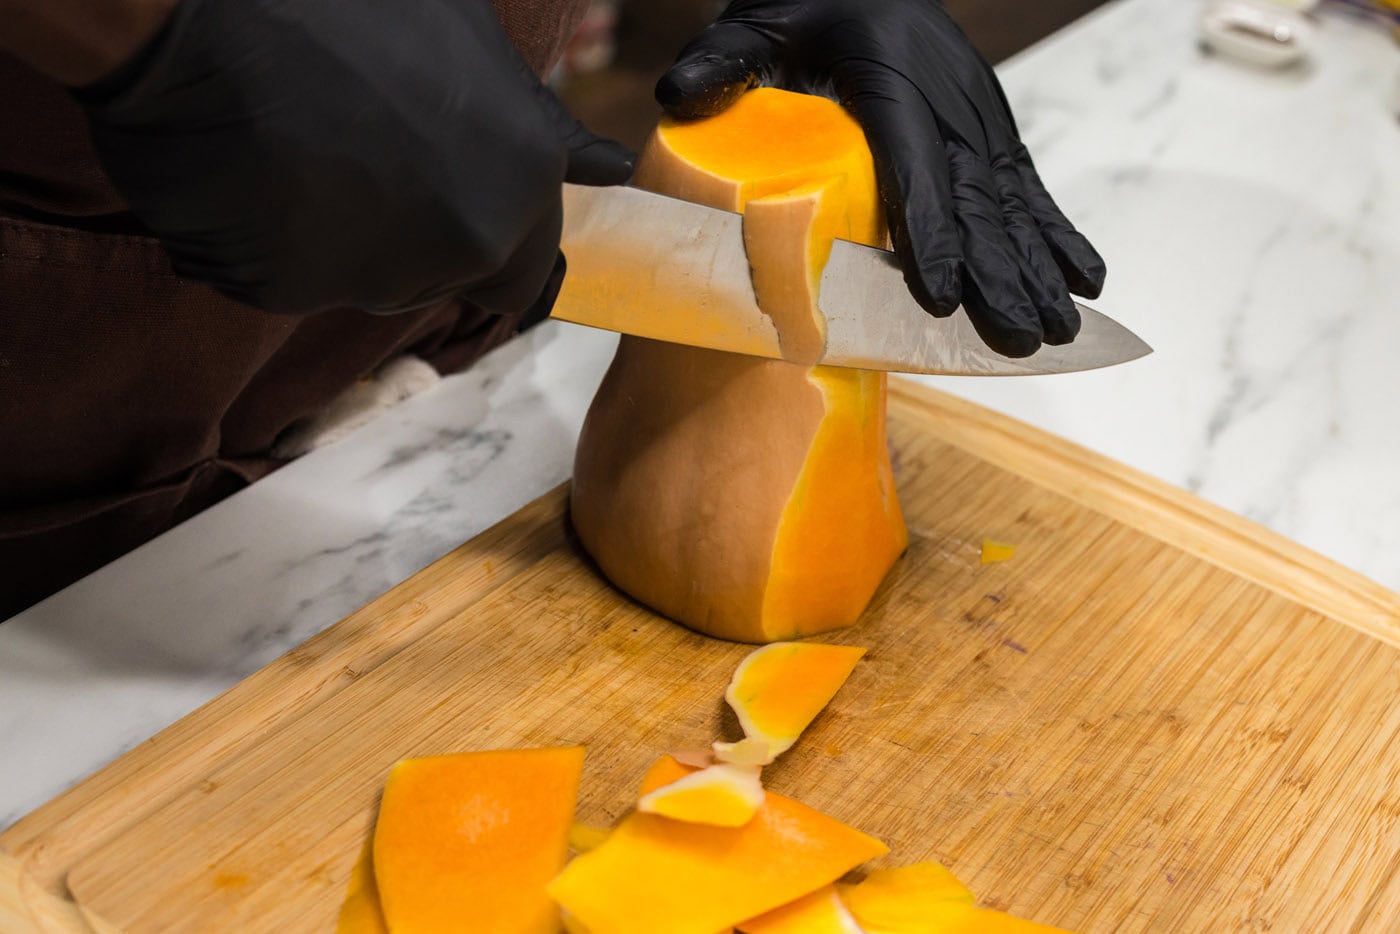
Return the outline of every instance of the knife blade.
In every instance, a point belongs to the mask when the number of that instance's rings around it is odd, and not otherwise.
[[[631,188],[565,185],[562,245],[569,267],[550,317],[648,338],[780,360],[777,330],[755,301],[739,214]],[[1088,370],[1126,362],[1152,352],[1149,346],[1124,326],[1078,302],[1083,327],[1071,345],[1045,346],[1029,357],[1014,359],[996,354],[979,339],[963,309],[941,320],[926,313],[909,294],[894,253],[837,239],[821,278],[818,303],[827,320],[827,337],[821,364],[910,373],[989,376],[1048,374]]]

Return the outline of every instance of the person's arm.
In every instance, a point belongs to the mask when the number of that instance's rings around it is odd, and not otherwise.
[[[528,68],[483,0],[0,0],[0,33],[23,60],[68,84],[88,115],[97,156],[137,219],[160,238],[177,273],[209,284],[235,299],[271,311],[301,313],[342,306],[394,313],[455,296],[493,313],[512,314],[547,303],[560,275],[561,181],[615,185],[631,174],[632,153],[583,129]]]
[[[69,86],[83,85],[103,77],[125,61],[153,36],[175,7],[178,0],[0,0],[0,49],[45,75]]]

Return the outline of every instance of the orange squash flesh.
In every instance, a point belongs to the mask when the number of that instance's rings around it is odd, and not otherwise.
[[[845,199],[845,175],[803,186],[787,193],[754,199],[745,204],[743,227],[747,254],[763,259],[751,264],[752,285],[761,310],[773,320],[784,360],[797,363],[816,364],[825,348],[825,319],[817,305],[820,277],[831,250],[833,237],[852,239]]]
[[[675,820],[724,827],[741,827],[748,823],[765,801],[765,793],[762,787],[757,767],[718,763],[686,775],[676,781],[646,793],[638,800],[637,811],[644,813],[656,814]]]
[[[584,755],[582,746],[466,753],[406,760],[393,767],[386,785],[373,841],[374,874],[385,919],[394,934],[483,931],[505,934],[555,934],[559,926],[559,914],[544,888],[564,864]]]
[[[738,666],[724,695],[744,730],[745,738],[737,743],[714,743],[715,754],[720,760],[749,765],[766,765],[792,746],[803,732],[827,705],[847,679],[866,650],[860,647],[811,643],[772,643],[750,653]]]
[[[372,837],[367,839],[353,868],[346,895],[337,920],[336,934],[389,934],[380,905],[373,869]]]
[[[574,859],[549,886],[549,893],[571,917],[593,934],[712,934],[780,906],[828,884],[858,864],[888,851],[879,841],[788,798],[769,792],[757,814],[742,828],[723,828],[675,821],[655,815],[633,812],[595,849]],[[693,771],[666,755],[653,766],[643,782],[642,795],[677,780]]]
[[[741,934],[865,934],[841,901],[833,886],[826,886],[784,906],[738,925]]]
[[[845,906],[867,934],[1056,934],[1066,934],[1062,930],[1009,915],[1003,912],[976,907],[974,894],[946,868],[935,862],[924,862],[906,866],[877,870],[855,885],[836,884],[835,888]]]
[[[950,905],[965,911],[973,908],[976,896],[948,870],[936,862],[924,862],[916,864],[874,871],[856,885],[837,884],[836,888],[845,905],[862,925],[885,934],[911,934],[922,930],[925,922]]]
[[[576,457],[571,513],[581,541],[613,584],[657,611],[709,635],[746,642],[772,642],[852,624],[908,542],[885,443],[885,374],[812,366],[824,344],[824,322],[814,300],[833,235],[879,245],[884,233],[871,158],[859,126],[831,100],[759,88],[719,115],[689,124],[663,120],[641,157],[634,182],[643,188],[744,213],[746,242],[758,304],[773,320],[786,361],[774,361],[625,337],[585,420]]]
[[[579,822],[575,822],[570,829],[568,838],[570,851],[580,854],[595,848],[609,835],[611,829]]]

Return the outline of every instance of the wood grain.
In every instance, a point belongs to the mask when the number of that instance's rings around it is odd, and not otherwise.
[[[235,754],[248,740],[274,727],[286,717],[310,709],[427,632],[563,543],[565,490],[561,486],[465,544],[337,624],[320,633],[57,798],[35,810],[0,835],[0,855],[9,854],[23,869],[27,890],[66,897],[64,877],[79,853],[142,819],[149,809],[191,782],[197,782],[220,758]],[[76,916],[56,920],[52,904],[43,909],[43,930],[72,930]]]
[[[1249,524],[1101,458],[964,402],[904,384],[891,395],[891,434],[912,544],[861,623],[829,640],[869,646],[869,656],[806,737],[766,775],[771,785],[885,839],[895,862],[940,858],[991,904],[1078,930],[1386,930],[1394,927],[1400,900],[1400,655],[1396,648],[1397,597]],[[389,765],[405,756],[476,748],[582,742],[589,747],[579,817],[604,824],[627,809],[642,771],[658,751],[699,745],[735,729],[719,701],[731,670],[749,648],[708,640],[658,618],[610,590],[561,536],[562,496],[556,492],[308,643],[295,663],[284,659],[24,820],[0,838],[0,923],[15,915],[4,852],[50,900],[80,905],[99,931],[330,930]],[[1011,562],[982,566],[977,555],[983,537],[1018,545]]]
[[[1400,595],[1361,575],[1294,542],[1192,494],[1051,434],[1034,430],[1023,423],[954,396],[933,392],[908,380],[891,379],[892,405],[918,409],[932,431],[942,440],[1199,557],[1267,587],[1393,645],[1400,646]]]

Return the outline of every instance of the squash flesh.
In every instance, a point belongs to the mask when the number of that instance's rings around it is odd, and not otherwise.
[[[763,611],[765,641],[829,630],[851,624],[866,607],[892,564],[907,547],[908,539],[894,487],[893,471],[889,462],[885,424],[887,379],[885,373],[815,366],[808,377],[822,392],[827,411],[779,524]]]
[[[737,929],[743,934],[865,934],[841,901],[834,886],[826,886],[788,904],[758,917],[739,924]]]
[[[390,934],[384,920],[373,870],[372,837],[366,839],[352,871],[345,898],[337,920],[336,934]]]
[[[639,799],[637,807],[638,812],[655,814],[679,821],[724,827],[739,827],[749,823],[765,799],[758,768],[719,763],[688,774],[671,783],[648,792]]]
[[[759,88],[716,117],[684,125],[664,120],[643,153],[634,183],[666,194],[745,213],[745,232],[756,297],[777,328],[786,361],[772,361],[625,337],[584,424],[576,461],[571,512],[582,542],[614,585],[661,613],[711,636],[761,644],[853,624],[908,541],[894,488],[884,429],[886,375],[810,365],[824,347],[825,327],[815,299],[833,235],[879,245],[885,236],[870,155],[858,125],[831,100]]]
[[[726,690],[726,701],[735,714],[745,734],[744,739],[734,743],[716,742],[713,747],[718,760],[749,765],[767,765],[793,746],[802,733],[830,702],[845,682],[866,650],[860,647],[809,643],[772,643],[750,653],[738,666]]]
[[[649,140],[633,178],[634,185],[730,211],[742,211],[751,200],[788,193],[811,183],[854,176],[846,194],[848,206],[839,237],[879,246],[885,235],[872,161],[861,127],[831,100],[762,87],[744,95],[731,107],[705,120],[686,122],[663,120],[658,133]]]
[[[881,842],[793,800],[768,792],[763,806],[749,823],[737,828],[712,827],[636,812],[624,818],[599,847],[574,859],[549,886],[549,893],[583,928],[603,934],[710,934],[771,910],[832,882],[854,866],[888,851]],[[651,769],[642,782],[642,795],[681,779],[693,771],[665,755]]]
[[[556,934],[559,914],[545,893],[545,886],[564,864],[584,755],[582,746],[468,753],[404,760],[395,766],[386,784],[373,841],[374,876],[385,921],[394,934],[430,934],[467,930],[491,931],[503,934]]]

